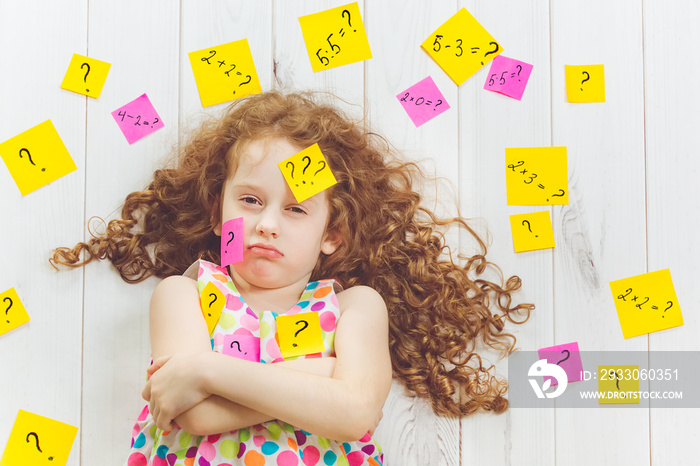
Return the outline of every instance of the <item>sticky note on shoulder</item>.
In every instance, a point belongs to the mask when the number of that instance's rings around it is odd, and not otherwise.
[[[92,58],[74,54],[72,58],[60,87],[67,90],[94,98],[99,98],[111,66],[109,63]]]
[[[461,9],[439,27],[422,43],[421,47],[448,75],[456,84],[460,85],[504,50],[491,35],[465,8]]]
[[[30,318],[19,297],[14,288],[12,288],[0,294],[0,309],[4,310],[4,315],[0,315],[0,335],[1,335],[20,326],[30,321]]]
[[[314,72],[332,68],[373,58],[360,12],[358,3],[356,2],[316,13],[299,17],[299,21],[310,61]]]
[[[567,153],[566,147],[528,147],[526,148],[506,148],[506,173],[507,205],[568,205],[568,190]]]
[[[555,247],[554,235],[549,211],[542,211],[538,212],[511,215],[510,220],[515,252],[516,253]]]
[[[22,410],[20,409],[12,429],[0,462],[2,466],[46,465],[57,466],[64,466],[68,459],[78,428],[68,424]]]
[[[337,182],[320,149],[317,143],[288,158],[278,164],[283,175],[297,201],[301,202],[336,184]]]
[[[233,100],[250,95],[261,93],[262,90],[247,39],[241,40],[202,49],[188,54],[202,104],[205,107]]]
[[[574,103],[582,103],[605,102],[605,88],[604,65],[600,64],[596,65],[565,65],[565,75],[567,95],[567,101]]]
[[[75,164],[51,120],[47,120],[0,144],[0,155],[5,163],[20,191],[24,195],[28,194],[45,185],[77,169]]]
[[[210,282],[205,286],[200,295],[200,304],[204,318],[207,324],[208,331],[210,335],[215,327],[226,304],[226,296],[219,290],[217,286]]]
[[[624,338],[628,338],[683,325],[683,317],[673,285],[669,268],[610,282],[611,290]]]

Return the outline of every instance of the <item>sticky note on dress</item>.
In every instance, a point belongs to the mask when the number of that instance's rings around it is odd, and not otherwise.
[[[567,151],[566,147],[529,147],[527,148],[506,148],[506,173],[507,205],[568,205],[568,194]]]
[[[222,352],[227,355],[254,362],[260,362],[260,338],[251,335],[239,334],[228,334],[224,336],[224,339]]]
[[[227,220],[222,226],[221,245],[221,266],[224,267],[231,264],[239,262],[243,259],[243,217]]]
[[[441,92],[437,87],[432,78],[428,76],[403,92],[398,94],[397,98],[409,116],[416,127],[418,127],[450,108]]]
[[[502,47],[498,43],[478,22],[466,9],[462,8],[436,30],[423,42],[421,46],[458,86],[460,85],[486,64],[502,52]]]
[[[277,331],[280,348],[282,354],[285,359],[303,355],[323,352],[325,349],[322,330],[320,324],[319,312],[308,312],[294,315],[281,315],[276,317]]]
[[[129,143],[132,144],[142,138],[163,127],[164,124],[145,93],[111,113],[117,124]]]
[[[635,374],[639,374],[639,365],[600,365],[598,368],[597,378],[598,380],[599,404],[640,404],[639,387],[639,377],[635,378]]]
[[[624,338],[628,338],[683,325],[683,317],[673,285],[669,268],[610,282],[610,285]]]
[[[314,72],[361,61],[372,58],[370,47],[357,2],[334,8],[317,13],[299,17],[299,21],[312,68]]]
[[[202,291],[200,295],[200,304],[204,318],[207,324],[208,331],[210,335],[215,327],[226,304],[226,297],[213,283],[209,282]]]
[[[0,155],[5,163],[21,193],[25,195],[77,169],[68,151],[50,119],[46,121],[0,144]]]
[[[567,94],[567,101],[575,103],[605,102],[605,88],[604,65],[600,64],[598,65],[565,65],[565,74]]]
[[[515,253],[556,247],[555,246],[553,230],[549,211],[542,211],[530,213],[510,215],[510,221],[513,239]]]
[[[247,39],[240,40],[188,53],[200,97],[203,106],[205,107],[233,100],[250,95],[261,93],[262,90]]]
[[[284,177],[297,201],[301,202],[330,187],[336,184],[337,182],[320,149],[318,144],[314,144],[278,164]]]
[[[4,312],[4,316],[0,314],[0,335],[1,335],[19,326],[29,322],[30,318],[19,297],[14,288],[12,288],[0,294],[0,307]]]
[[[68,459],[78,428],[68,424],[22,410],[18,414],[8,440],[0,462],[0,466],[64,466]]]
[[[90,97],[95,98],[99,97],[106,80],[111,64],[93,58],[82,56],[74,53],[72,58],[60,87],[67,90]]]
[[[566,373],[568,382],[573,382],[582,380],[582,374],[583,370],[580,352],[577,342],[569,343],[542,348],[538,350],[538,355],[540,359],[546,359],[547,363],[557,365],[563,369]],[[558,385],[557,379],[546,375],[543,380],[551,379],[551,385]]]
[[[499,93],[516,99],[521,100],[523,94],[533,67],[533,65],[517,60],[499,55],[492,62],[484,88],[484,89]]]

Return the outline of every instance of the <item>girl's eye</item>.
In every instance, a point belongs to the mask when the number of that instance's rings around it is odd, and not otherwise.
[[[293,212],[302,214],[306,214],[306,210],[305,212],[302,208],[296,207],[290,207],[290,210]]]
[[[250,204],[256,204],[260,202],[255,198],[255,197],[247,196],[240,199],[245,203]]]

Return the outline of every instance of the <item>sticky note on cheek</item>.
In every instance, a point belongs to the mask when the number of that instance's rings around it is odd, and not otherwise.
[[[540,359],[546,359],[547,363],[557,365],[563,369],[566,373],[568,382],[573,382],[582,380],[582,374],[583,370],[580,352],[577,341],[570,343],[538,349],[538,355]],[[556,379],[545,375],[544,380],[551,379],[551,385],[557,385],[558,383]]]
[[[211,334],[217,323],[226,304],[226,298],[222,292],[211,282],[205,286],[200,295],[200,304],[204,318],[207,324],[209,334]]]
[[[51,120],[48,120],[0,144],[0,154],[23,196],[77,169],[72,159]]]
[[[38,465],[57,466],[64,466],[68,459],[78,428],[49,418],[25,411],[19,411],[0,462],[2,466]]]
[[[61,88],[97,99],[100,95],[111,66],[109,63],[76,54],[74,54],[72,58],[62,83]]]
[[[516,253],[555,247],[553,231],[549,210],[539,212],[511,215],[510,220],[513,239],[514,247]]]
[[[146,94],[144,94],[134,100],[112,112],[112,115],[120,129],[130,145],[142,138],[163,127],[164,124]]]
[[[260,338],[255,336],[247,335],[229,334],[224,336],[223,350],[223,354],[254,362],[260,362]]]
[[[601,64],[597,65],[565,65],[565,72],[567,95],[567,101],[574,103],[582,103],[605,102],[605,88],[604,65]]]
[[[624,338],[628,338],[674,327],[683,325],[683,317],[673,285],[669,268],[657,271],[643,274],[611,282],[610,285]]]
[[[397,95],[397,98],[409,116],[416,127],[418,127],[450,108],[441,92],[437,87],[432,78],[429,76],[412,86],[405,91]]]
[[[299,20],[310,61],[314,72],[373,58],[357,2],[313,14],[300,17]]]
[[[0,335],[1,335],[25,323],[29,322],[30,318],[19,297],[14,288],[12,288],[0,294],[0,309],[4,310],[4,315],[0,315]]]
[[[276,318],[277,328],[281,353],[285,359],[303,355],[323,352],[325,349],[322,330],[320,324],[320,320],[318,312],[309,312],[305,313],[292,315],[281,315]]]
[[[301,202],[336,184],[337,182],[320,149],[317,143],[279,163],[278,165],[294,196],[297,202]]]
[[[231,264],[239,262],[243,259],[243,217],[233,219],[229,220],[222,225],[221,246],[221,265],[224,267]]]

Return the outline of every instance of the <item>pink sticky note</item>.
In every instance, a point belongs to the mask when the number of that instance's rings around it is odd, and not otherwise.
[[[570,343],[543,348],[538,350],[539,359],[546,359],[549,364],[555,364],[565,370],[569,382],[580,381],[583,369],[579,348],[577,342]],[[551,377],[545,376],[543,380],[552,379],[552,385],[557,385],[557,380]]]
[[[243,258],[243,217],[233,219],[229,220],[223,224],[222,228],[221,243],[221,265],[224,267],[232,263],[240,262]]]
[[[111,113],[130,145],[142,138],[163,127],[164,124],[145,93],[144,94],[116,110]]]
[[[521,100],[523,94],[533,67],[533,65],[517,60],[499,55],[494,58],[484,86],[484,89],[496,92],[516,99]]]
[[[237,334],[229,335],[224,336],[223,350],[223,354],[255,362],[260,362],[260,338],[251,335]]]
[[[432,78],[429,76],[412,86],[405,91],[396,96],[416,127],[418,127],[450,108],[441,92],[437,87]]]

